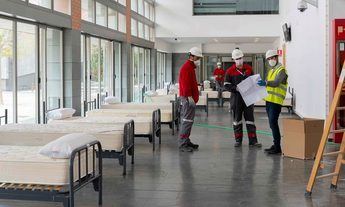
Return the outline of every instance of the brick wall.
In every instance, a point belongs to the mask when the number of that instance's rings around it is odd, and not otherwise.
[[[72,0],[71,3],[71,10],[72,26],[71,24],[72,29],[76,30],[80,30],[81,26],[81,0]]]

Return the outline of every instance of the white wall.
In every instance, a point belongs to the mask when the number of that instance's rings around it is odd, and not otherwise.
[[[162,40],[156,38],[155,43],[155,49],[157,49],[159,51],[168,53],[172,53],[173,51],[173,45],[169,43]]]
[[[296,7],[298,0],[290,0],[286,1],[281,1],[281,24],[286,23],[291,24],[292,36],[292,41],[286,44],[286,66],[289,77],[288,81],[290,86],[294,88],[296,93],[296,110],[298,114],[304,117],[319,118],[325,118],[326,114],[328,101],[326,97],[328,93],[327,87],[328,79],[328,61],[327,57],[328,49],[326,46],[327,39],[326,22],[326,5],[325,1],[319,1],[319,6],[316,8],[310,5],[308,9],[302,13],[297,10]]]
[[[156,37],[278,37],[281,31],[281,28],[276,26],[280,24],[279,15],[237,15],[203,16],[193,16],[192,5],[192,0],[156,0]]]

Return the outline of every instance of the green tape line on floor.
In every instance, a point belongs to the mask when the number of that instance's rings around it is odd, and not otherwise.
[[[198,123],[200,124],[194,124],[194,126],[199,127],[213,129],[219,129],[228,131],[232,131],[233,133],[233,129],[229,127],[220,126],[214,125],[202,124]],[[268,136],[272,137],[272,133],[266,131],[258,130],[257,129],[257,134],[265,135]],[[247,132],[245,129],[244,132]]]

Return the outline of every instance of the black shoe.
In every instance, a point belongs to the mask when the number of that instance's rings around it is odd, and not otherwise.
[[[198,150],[199,146],[198,144],[195,144],[191,142],[188,142],[187,145],[192,148],[194,149],[192,150]]]
[[[193,152],[193,148],[187,145],[189,144],[186,143],[184,144],[182,144],[179,148],[180,151],[183,152]]]
[[[262,146],[262,144],[257,142],[253,142],[255,143],[249,143],[249,147],[254,147],[261,148]]]
[[[275,146],[274,148],[274,145],[273,145],[269,148],[264,149],[265,152],[268,152],[274,150]]]
[[[281,148],[274,148],[273,150],[269,151],[268,150],[268,154],[275,155],[280,155],[282,153]]]
[[[242,146],[242,142],[236,142],[234,145],[234,147],[241,147]]]

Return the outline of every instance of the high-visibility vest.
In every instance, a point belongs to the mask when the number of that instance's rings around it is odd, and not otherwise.
[[[280,83],[278,87],[273,87],[267,86],[266,88],[268,95],[265,99],[265,101],[266,101],[278,104],[283,105],[284,100],[286,96],[287,88],[287,83]],[[274,81],[278,74],[283,70],[285,70],[285,68],[281,65],[277,67],[277,68],[269,70],[267,77],[267,81]]]

